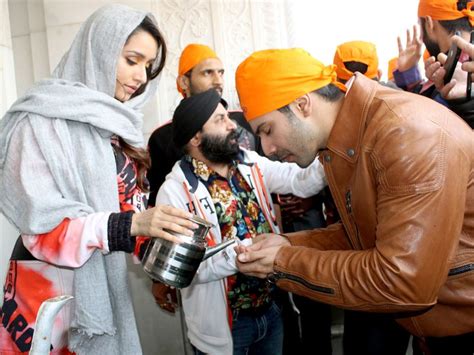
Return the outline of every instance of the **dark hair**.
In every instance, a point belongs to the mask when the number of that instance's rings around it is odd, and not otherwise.
[[[359,73],[364,74],[367,72],[368,66],[368,65],[361,62],[355,61],[348,61],[343,63],[346,69],[354,73],[357,72],[361,72]]]
[[[144,31],[148,33],[156,40],[159,53],[159,62],[157,67],[153,71],[153,68],[147,69],[147,83],[141,86],[132,96],[133,97],[140,95],[144,92],[149,81],[157,77],[163,69],[165,64],[167,49],[165,40],[158,28],[151,18],[147,16],[128,37],[126,43],[135,34],[139,32]],[[137,170],[137,184],[142,191],[147,192],[149,191],[149,186],[146,177],[147,170],[151,167],[151,162],[148,151],[146,149],[134,147],[125,142],[122,138],[119,137],[119,141],[123,151],[129,158],[135,162]]]
[[[331,102],[335,102],[342,98],[344,94],[338,87],[333,84],[329,84],[321,88],[311,92],[316,94],[323,98],[326,101]],[[296,116],[288,104],[278,109],[278,111],[285,115],[291,122]]]
[[[159,54],[159,62],[157,67],[153,71],[153,65],[147,71],[147,83],[139,88],[132,96],[132,98],[141,94],[144,92],[149,81],[157,77],[162,71],[165,65],[167,53],[167,48],[166,43],[163,36],[158,28],[151,18],[147,16],[135,29],[128,37],[126,43],[127,43],[132,36],[142,31],[149,33],[153,37],[157,43]]]
[[[146,149],[134,147],[127,143],[120,137],[118,137],[120,146],[123,152],[136,164],[137,172],[137,184],[140,189],[144,192],[149,192],[149,186],[147,178],[146,180],[146,175],[147,171],[151,166],[151,162],[149,154]]]
[[[446,29],[449,34],[453,34],[457,31],[470,32],[472,28],[468,17],[463,17],[458,19],[452,20],[440,20],[438,21],[443,28]],[[458,11],[462,11],[462,10],[467,8],[468,0],[459,0],[457,3],[457,7]],[[424,28],[425,23],[425,19],[421,18],[421,24]]]
[[[341,99],[344,95],[343,91],[342,91],[335,85],[333,84],[329,84],[325,86],[312,92],[318,95],[324,99],[326,101],[331,102],[335,102]]]

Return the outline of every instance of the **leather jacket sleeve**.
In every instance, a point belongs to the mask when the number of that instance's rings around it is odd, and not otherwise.
[[[286,234],[292,246],[303,246],[320,250],[350,250],[351,246],[349,242],[342,223],[335,223],[326,228],[302,231]]]

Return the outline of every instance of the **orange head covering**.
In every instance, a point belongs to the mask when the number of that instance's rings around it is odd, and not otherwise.
[[[395,58],[390,59],[388,63],[388,80],[393,80],[393,72],[397,69],[398,63],[398,57],[393,57]]]
[[[429,16],[435,20],[454,20],[465,17],[469,19],[471,26],[474,26],[474,13],[471,9],[472,6],[474,6],[474,2],[468,2],[466,8],[459,11],[457,7],[458,0],[420,0],[418,10],[418,17],[424,17]]]
[[[198,64],[202,61],[206,59],[213,58],[218,58],[217,54],[209,47],[205,45],[197,44],[188,44],[182,52],[179,62],[178,75],[179,76],[183,75],[191,70]],[[177,85],[178,90],[184,97],[184,93],[178,84]]]
[[[425,49],[423,53],[423,60],[426,61],[429,57],[430,59],[431,55],[427,49],[425,47]]]
[[[303,95],[332,83],[338,86],[341,90],[345,90],[345,86],[336,81],[335,65],[325,66],[302,49],[294,48],[292,49],[273,49],[254,52],[238,66],[236,73],[236,86],[241,106],[246,119],[250,121],[262,115],[283,107]]]
[[[348,80],[355,74],[346,68],[344,62],[348,62],[353,61],[362,63],[368,66],[366,73],[363,74],[372,80],[378,76],[378,58],[375,45],[369,42],[359,41],[352,41],[341,44],[337,47],[333,62],[337,67],[336,71],[338,79]]]

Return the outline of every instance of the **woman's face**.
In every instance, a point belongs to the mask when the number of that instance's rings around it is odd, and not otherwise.
[[[143,31],[139,31],[130,37],[123,49],[119,58],[117,66],[115,94],[114,97],[118,100],[124,102],[130,99],[133,94],[143,85],[147,82],[147,69],[153,65],[158,52],[158,45],[154,38],[147,32]]]

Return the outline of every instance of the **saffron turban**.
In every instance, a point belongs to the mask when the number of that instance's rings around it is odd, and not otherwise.
[[[292,49],[273,49],[254,52],[238,66],[236,73],[236,86],[241,106],[246,119],[250,121],[260,116],[285,106],[301,96],[330,84],[337,85],[341,90],[345,90],[345,86],[337,82],[336,74],[334,65],[326,66],[314,58],[303,49],[294,48]]]
[[[333,62],[336,66],[336,71],[338,79],[348,80],[355,74],[346,68],[344,63],[354,61],[367,65],[367,71],[362,74],[371,79],[378,77],[378,71],[379,63],[375,45],[369,42],[361,41],[351,41],[339,45],[336,50]]]

